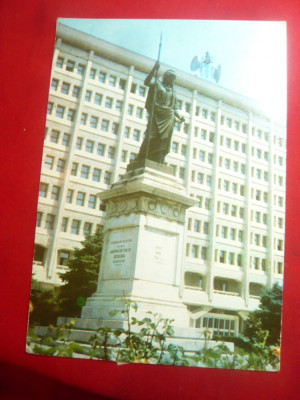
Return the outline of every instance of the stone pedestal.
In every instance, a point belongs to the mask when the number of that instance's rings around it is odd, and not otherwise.
[[[179,295],[179,289],[182,276],[182,271],[184,251],[184,226],[186,209],[194,205],[194,200],[188,197],[185,189],[171,173],[170,168],[153,162],[147,161],[145,165],[130,166],[121,181],[112,185],[111,189],[100,193],[99,197],[106,203],[106,210],[107,214],[104,231],[104,240],[99,278],[97,290],[88,300],[82,311],[81,319],[98,319],[110,321],[122,318],[119,314],[112,318],[109,312],[118,308],[122,308],[122,303],[115,299],[124,296],[138,303],[137,317],[144,317],[147,311],[157,312],[168,318],[174,319],[174,326],[188,327],[189,319],[188,312]]]

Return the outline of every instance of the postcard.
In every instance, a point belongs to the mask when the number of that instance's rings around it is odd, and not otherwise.
[[[280,367],[281,312],[284,268],[286,153],[286,24],[282,22],[247,21],[58,19],[45,127],[45,136],[37,213],[27,347],[27,352],[117,362],[267,371],[278,371]]]

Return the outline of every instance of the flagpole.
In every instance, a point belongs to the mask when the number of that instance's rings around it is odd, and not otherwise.
[[[147,129],[147,136],[146,138],[147,142],[145,158],[145,163],[148,158],[150,139],[150,135],[152,127],[154,111],[156,100],[157,87],[158,75],[158,68],[156,68],[155,73],[155,77],[154,90],[152,106],[151,108],[151,112],[149,116],[149,121]],[[162,33],[161,33],[157,60],[157,64],[159,64],[161,51],[162,43]]]

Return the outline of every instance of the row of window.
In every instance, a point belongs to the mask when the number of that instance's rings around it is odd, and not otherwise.
[[[53,78],[51,81],[51,89],[54,91],[59,91],[63,94],[66,95],[70,95],[75,98],[79,98],[80,92],[80,87],[76,85],[72,85],[71,83],[64,81],[61,82],[57,79]]]
[[[63,217],[60,230],[63,232],[68,232],[72,234],[79,235],[84,235],[91,234],[93,230],[93,224],[89,222],[82,223],[82,221],[75,219],[70,219],[66,217]],[[44,228],[49,230],[53,230],[55,221],[56,215],[48,213],[47,215],[42,212],[37,212],[36,226]],[[65,263],[58,263],[61,265],[65,265]]]
[[[96,195],[91,194],[87,195],[87,193],[79,191],[75,192],[75,190],[73,189],[68,189],[66,199],[66,203],[70,204],[74,204],[74,205],[83,207],[87,206],[87,207],[92,209],[96,209],[98,203],[98,199]],[[104,211],[105,209],[104,205],[100,202],[98,208],[99,206],[99,210]]]
[[[215,249],[215,262],[219,262],[220,263],[225,264],[242,267],[243,265],[243,254],[230,251],[226,251],[221,249]]]
[[[179,142],[173,141],[172,143],[171,150],[172,152],[178,154],[179,152],[182,156],[186,156],[187,152],[187,145],[178,143]]]
[[[55,168],[57,172],[62,173],[65,171],[65,165],[66,161],[63,159],[59,158],[56,160],[53,156],[47,155],[46,154],[44,161],[44,168],[46,169],[53,170],[55,166]]]
[[[194,129],[194,136],[197,138],[199,138],[204,141],[208,141],[213,144],[215,135],[212,131],[209,132],[205,129],[201,129],[200,131],[200,128],[196,126]]]
[[[187,243],[186,248],[186,256],[189,257],[195,258],[199,258],[203,260],[207,260],[208,256],[208,248],[205,246],[196,245],[196,244]]]
[[[226,226],[222,226],[218,225],[216,227],[216,236],[219,237],[226,239],[229,239],[235,241],[243,242],[244,238],[244,232],[245,231],[234,228]]]
[[[192,198],[195,198],[196,202],[195,207],[200,208],[204,208],[206,210],[210,210],[211,208],[211,199],[209,198],[197,195],[196,195],[193,193],[190,194]]]
[[[243,219],[244,217],[244,211],[245,213],[244,207],[238,206],[234,204],[231,204],[223,202],[218,201],[217,206],[217,212],[225,215],[229,215],[233,217],[237,217]]]
[[[197,219],[189,218],[188,221],[188,230],[191,231],[199,233],[208,234],[209,234],[209,223],[205,221],[202,221]]]
[[[219,160],[219,166],[231,171],[245,175],[246,171],[246,165],[237,161],[234,161],[228,158],[223,159],[223,157],[220,157]]]
[[[57,105],[52,102],[49,102],[47,108],[47,113],[48,115],[52,115],[52,114],[56,117],[61,119],[65,118],[69,121],[73,122],[75,120],[75,116],[76,112],[75,109],[69,108],[61,105]]]
[[[251,210],[251,214],[250,212],[251,217],[251,221],[261,224],[267,225],[268,223],[268,216],[267,214],[260,211],[255,210]]]
[[[201,173],[203,172],[198,172],[194,170],[192,170],[191,179],[192,182],[203,185],[205,184],[206,186],[211,187],[212,185],[212,176],[207,174]]]
[[[70,58],[66,59],[64,57],[60,56],[57,59],[56,63],[56,67],[62,69],[64,69],[69,72],[74,72],[81,76],[84,74],[85,69],[85,65],[76,61],[77,60],[68,59]]]
[[[39,192],[39,196],[45,198],[47,198],[48,197],[49,189],[50,184],[43,182],[40,183]],[[57,185],[52,185],[51,187],[50,198],[57,201],[59,198],[61,187]]]
[[[79,150],[83,150],[89,153],[93,154],[96,149],[96,154],[104,157],[106,156],[111,159],[114,159],[115,155],[115,147],[113,146],[108,146],[100,142],[96,142],[92,140],[89,139],[85,140],[81,137],[77,137],[76,142],[76,149]]]
[[[73,176],[77,176],[84,179],[90,179],[90,178],[95,182],[100,182],[102,178],[102,174],[103,175],[103,184],[104,183],[108,185],[111,183],[111,175],[112,175],[110,171],[104,171],[104,175],[101,169],[97,168],[92,168],[91,166],[82,164],[82,165],[76,162],[72,162],[71,175]]]
[[[219,179],[218,182],[218,189],[226,192],[230,192],[241,196],[245,196],[245,186],[241,184],[235,183],[237,182],[232,182],[228,180],[224,179]]]
[[[252,157],[254,157],[260,160],[264,160],[264,161],[268,162],[269,158],[269,153],[268,151],[264,151],[260,148],[252,147],[251,152]]]
[[[267,192],[252,188],[251,191],[251,199],[258,201],[263,201],[264,203],[268,203],[268,197],[269,197]]]
[[[248,125],[245,123],[241,123],[241,122],[236,120],[232,120],[232,119],[223,115],[221,117],[221,125],[222,125],[228,128],[243,132],[243,133],[247,133],[248,129]]]
[[[251,167],[251,177],[254,178],[261,180],[265,180],[263,181],[268,182],[269,176],[269,175],[268,171],[260,169],[260,168]]]
[[[66,147],[68,147],[70,144],[71,135],[67,133],[59,131],[55,129],[50,130],[50,134],[48,134],[48,128],[46,128],[45,136],[45,140],[48,140],[53,143],[60,144]]]
[[[173,174],[174,176],[178,176],[181,179],[185,179],[185,177],[186,169],[183,167],[172,164],[170,164],[170,166],[172,169]]]
[[[87,113],[82,113],[81,116],[80,124],[86,126],[88,123],[90,128],[97,129],[100,127],[101,131],[105,132],[109,132],[109,130],[115,135],[119,134],[118,133],[119,128],[119,124],[115,122],[112,122],[106,119],[101,119],[101,124],[100,122],[100,118],[96,116],[92,115],[88,115]]]
[[[270,136],[268,132],[264,131],[264,132],[260,129],[258,129],[254,127],[252,127],[252,136],[257,138],[260,139],[261,139],[267,142],[269,141],[269,136]]]
[[[193,159],[201,162],[205,162],[209,164],[213,164],[213,154],[209,152],[207,152],[203,150],[198,150],[197,148],[193,148]]]
[[[246,144],[241,142],[237,140],[233,140],[232,138],[221,135],[220,138],[220,145],[227,148],[228,149],[233,150],[237,152],[241,152],[245,154],[246,152]]]

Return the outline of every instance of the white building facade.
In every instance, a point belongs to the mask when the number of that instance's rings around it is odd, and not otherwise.
[[[173,167],[175,175],[186,188],[187,194],[197,201],[196,206],[188,209],[185,230],[185,259],[179,292],[183,302],[190,310],[190,327],[207,327],[221,335],[237,335],[248,311],[257,307],[262,288],[283,280],[285,208],[285,171],[286,159],[285,128],[273,122],[249,99],[182,71],[177,71],[176,89],[179,111],[186,121],[182,126],[175,125],[171,150],[165,161]],[[143,139],[147,118],[144,107],[147,91],[143,81],[153,66],[153,60],[62,25],[58,24],[50,88],[37,217],[33,276],[45,285],[53,286],[61,283],[58,273],[63,272],[75,246],[80,246],[85,234],[94,232],[105,221],[105,209],[96,194],[107,189],[125,173],[127,164],[135,158]],[[170,67],[161,65],[162,72]]]

